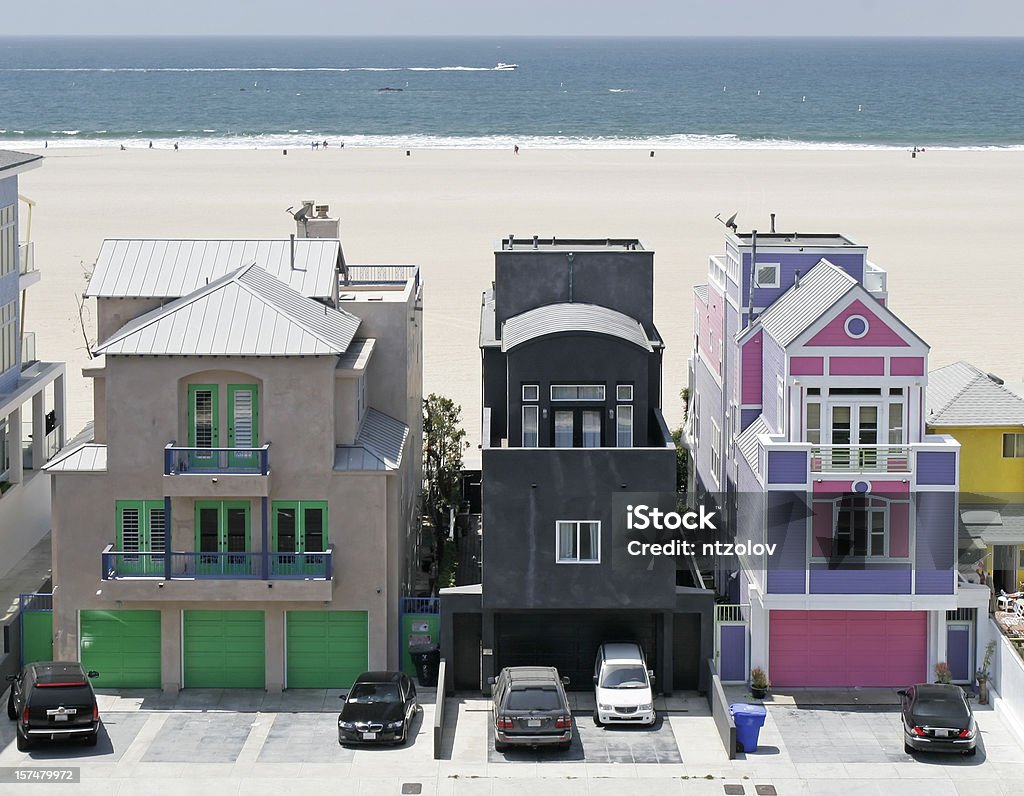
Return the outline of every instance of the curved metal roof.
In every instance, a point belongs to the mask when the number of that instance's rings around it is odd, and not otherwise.
[[[502,350],[506,351],[534,339],[547,335],[571,332],[585,332],[613,336],[634,344],[650,352],[653,348],[641,324],[636,319],[609,308],[598,305],[582,303],[560,303],[539,307],[505,320],[502,329]]]

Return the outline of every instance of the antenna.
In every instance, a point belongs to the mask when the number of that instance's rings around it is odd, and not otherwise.
[[[723,221],[721,218],[721,213],[716,213],[715,219],[720,221],[726,228],[730,229],[734,232],[738,232],[738,227],[736,223],[736,219],[738,215],[738,212],[734,212],[728,219]]]

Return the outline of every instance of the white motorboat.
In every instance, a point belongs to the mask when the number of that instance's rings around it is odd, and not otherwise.
[[[507,71],[514,70],[518,68],[518,64],[510,63],[498,62],[494,70],[501,71]]]

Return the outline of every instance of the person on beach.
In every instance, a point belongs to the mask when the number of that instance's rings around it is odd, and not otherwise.
[[[519,151],[519,147],[517,143],[515,146],[514,144],[514,154],[517,155],[518,155]]]
[[[122,144],[120,146],[120,151],[126,151],[126,147]]]
[[[150,139],[148,146],[149,150],[153,148],[153,143]]]
[[[322,144],[322,145],[324,149],[328,148],[328,141],[325,139]]]
[[[173,146],[174,151],[178,151],[179,147],[178,142],[175,142]]]

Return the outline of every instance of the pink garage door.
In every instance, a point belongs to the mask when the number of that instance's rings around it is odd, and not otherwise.
[[[770,611],[769,678],[773,686],[806,687],[826,687],[855,686],[878,687],[906,686],[926,680],[927,625],[925,612],[846,611],[774,611]]]

